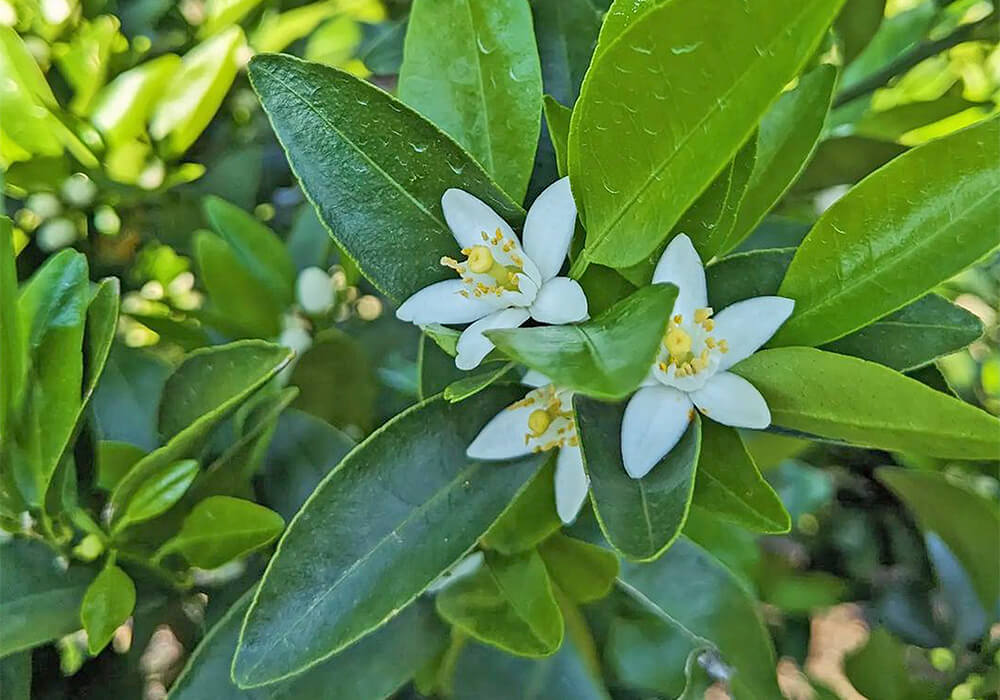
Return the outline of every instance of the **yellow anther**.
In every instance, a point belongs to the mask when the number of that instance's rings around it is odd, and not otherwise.
[[[494,265],[494,259],[488,247],[480,245],[472,247],[468,254],[468,265],[470,270],[474,273],[487,273]]]
[[[707,361],[701,357],[699,357],[692,360],[690,364],[694,371],[694,373],[700,372],[707,368]]]
[[[729,349],[728,345],[726,340],[720,340],[718,343],[719,350],[723,353],[727,353]]]
[[[692,344],[691,338],[689,334],[679,328],[674,328],[668,332],[665,338],[665,345],[672,357],[681,357],[690,352]]]
[[[716,342],[713,337],[709,336],[705,340],[704,342],[707,348],[712,349],[716,348]]]
[[[700,324],[709,319],[713,314],[713,309],[710,307],[706,307],[695,310],[694,319],[696,323]]]
[[[711,319],[706,319],[701,325],[706,332],[711,332],[714,328],[714,321]]]
[[[658,367],[661,371],[666,372],[668,368],[668,367],[667,363],[663,362],[658,363]]]
[[[709,361],[710,354],[708,349],[707,348],[702,350],[702,352],[700,356],[700,359],[707,365]]]
[[[500,228],[496,228],[492,242],[494,244],[498,244],[503,238],[503,234]]]
[[[484,231],[482,231],[481,234],[482,240],[485,242],[489,242],[489,238],[488,234]]]
[[[546,410],[539,409],[534,411],[529,415],[528,422],[529,429],[534,437],[540,437],[548,428],[551,423],[551,418],[549,414]]]
[[[683,320],[683,319],[682,315],[678,314],[674,316],[673,315],[672,322],[676,324],[680,324]]]

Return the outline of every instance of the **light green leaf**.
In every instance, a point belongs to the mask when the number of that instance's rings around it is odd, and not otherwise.
[[[614,553],[602,547],[556,533],[540,544],[538,550],[552,580],[571,600],[581,603],[591,602],[604,597],[611,591],[619,572],[619,562]]]
[[[795,311],[771,342],[776,345],[816,345],[835,340],[918,298],[937,283],[946,280],[984,256],[997,245],[995,224],[1000,214],[1000,118],[995,118],[912,150],[877,171],[827,210],[804,240],[791,264],[778,293],[796,300]]]
[[[157,410],[164,383],[173,369],[157,356],[147,350],[128,347],[122,344],[114,344],[92,400],[90,410],[94,430],[99,439],[126,442],[148,451],[156,448],[159,444],[156,426]]]
[[[23,387],[26,357],[26,352],[18,308],[18,289],[13,240],[12,221],[6,217],[0,217],[0,433],[5,437],[8,433],[8,422],[15,415]],[[0,444],[0,452],[4,448]]]
[[[582,81],[590,62],[601,26],[600,13],[589,0],[561,0],[557,3],[546,0],[532,0],[531,7],[544,87],[545,92],[564,105],[571,105],[576,101]],[[568,133],[568,122],[564,133]],[[565,174],[562,168],[559,174]]]
[[[730,682],[730,692],[737,698],[780,698],[775,671],[775,656],[771,641],[758,611],[758,604],[729,570],[705,551],[686,538],[681,538],[663,557],[649,564],[624,563],[620,580],[625,591],[657,618],[665,634],[658,648],[652,649],[658,670],[680,670],[690,651],[705,646],[706,641],[714,646],[734,672]],[[637,662],[642,656],[633,648],[632,654]],[[664,649],[672,651],[671,658],[664,658]]]
[[[311,413],[340,428],[355,426],[366,433],[372,427],[377,389],[374,373],[371,367],[369,355],[357,340],[339,329],[330,328],[317,335],[312,345],[299,359],[294,368],[290,383],[300,388],[300,394],[293,405],[297,408]]]
[[[58,564],[56,552],[40,542],[14,538],[0,545],[0,616],[3,621],[3,632],[0,636],[0,658],[18,651],[27,650],[80,629],[79,609],[85,593],[94,576],[94,571],[86,567],[72,566],[68,570]]]
[[[621,454],[621,426],[625,405],[604,403],[578,396],[574,400],[578,431],[586,469],[591,481],[591,499],[601,528],[611,545],[628,559],[644,561],[657,558],[672,544],[681,531],[691,502],[701,441],[701,422],[697,414],[677,445],[642,479],[633,479],[626,473]]]
[[[545,120],[556,158],[557,171],[561,178],[567,174],[567,155],[569,128],[572,112],[570,108],[564,106],[549,95],[544,95],[544,110]]]
[[[920,696],[911,681],[911,672],[907,667],[905,660],[905,646],[883,627],[878,627],[873,630],[864,646],[849,653],[844,660],[844,671],[853,686],[867,697],[889,700],[917,700]]]
[[[563,618],[554,596],[544,562],[536,551],[528,551],[507,556],[491,552],[486,552],[486,562],[473,574],[455,581],[436,596],[437,612],[446,620],[474,638],[519,656],[547,656],[558,650],[564,635]]]
[[[480,543],[484,547],[509,555],[525,551],[534,547],[561,527],[562,523],[555,509],[555,458],[549,458],[544,465],[532,478],[527,485],[501,516],[481,538]]]
[[[136,490],[149,478],[175,462],[191,456],[212,428],[272,377],[290,360],[290,350],[260,341],[242,341],[237,343],[200,349],[190,354],[167,380],[162,393],[159,420],[160,432],[168,441],[135,464],[117,485],[111,499],[114,517],[121,514],[121,505],[129,501]]]
[[[250,61],[250,77],[293,169],[331,234],[372,283],[394,301],[400,301],[427,285],[450,277],[439,261],[443,255],[454,255],[459,247],[444,221],[440,203],[441,196],[450,187],[460,188],[482,199],[515,226],[524,215],[460,146],[426,120],[379,89],[338,70],[284,56],[261,55]]]
[[[733,367],[733,371],[751,382],[767,401],[775,425],[861,446],[956,459],[991,459],[996,457],[996,439],[1000,425],[996,418],[981,410],[875,363],[810,348],[793,347],[760,351]]]
[[[641,289],[592,319],[573,325],[487,331],[486,335],[503,353],[550,378],[556,385],[596,397],[613,399],[625,396],[632,392],[646,376],[661,342],[677,292],[676,287],[670,284],[656,284]]]
[[[324,480],[289,525],[268,568],[245,622],[233,669],[236,681],[247,688],[276,681],[322,661],[383,624],[465,554],[491,525],[541,465],[544,458],[538,455],[508,463],[470,461],[465,455],[466,447],[488,420],[522,394],[519,390],[493,387],[458,405],[436,398],[400,413],[361,444]]]
[[[91,655],[96,655],[109,643],[117,628],[126,622],[133,612],[136,600],[136,590],[132,579],[118,566],[109,563],[88,587],[80,608],[80,617],[82,624],[88,635],[88,650]]]
[[[694,506],[704,509],[721,518],[759,532],[770,533],[787,533],[791,525],[790,517],[773,489],[762,477],[736,430],[709,420],[702,426],[703,436],[694,491]]]
[[[800,78],[797,87],[783,94],[765,115],[761,123],[755,162],[746,193],[739,208],[737,220],[723,247],[717,253],[732,249],[749,236],[770,210],[777,204],[804,169],[816,147],[829,110],[837,77],[837,68],[828,64],[822,64]]]
[[[213,118],[235,78],[238,68],[238,52],[245,44],[243,33],[239,27],[234,26],[204,42],[200,43],[183,56],[180,68],[169,82],[166,92],[157,103],[149,127],[152,138],[163,143],[167,155],[180,156],[190,147]]]
[[[194,240],[194,256],[197,262],[199,278],[207,292],[210,304],[204,317],[205,322],[233,336],[240,337],[274,337],[281,332],[281,315],[286,308],[241,262],[234,248],[221,238],[207,231],[196,233]]]
[[[542,103],[542,79],[529,5],[521,0],[415,0],[410,13],[398,88],[399,99],[430,119],[469,151],[512,199],[520,202],[524,197],[533,165],[540,126]]]
[[[125,442],[100,440],[97,444],[96,451],[97,478],[95,485],[100,489],[110,492],[135,463],[147,454],[142,448]]]
[[[291,259],[281,239],[271,230],[254,217],[241,209],[217,197],[207,197],[203,204],[206,217],[214,229],[228,243],[240,264],[263,286],[282,309],[293,302],[296,273]]]
[[[588,230],[584,259],[616,267],[634,265],[650,254],[671,230],[680,217],[747,141],[766,109],[811,56],[843,0],[779,0],[767,3],[726,0],[708,6],[699,0],[673,0],[646,10],[607,46],[599,39],[599,52],[586,78],[572,118],[568,163],[572,186]],[[663,27],[670,27],[668,38],[663,35]]]
[[[241,624],[252,597],[251,591],[242,597],[208,633],[194,652],[170,692],[168,700],[243,700],[247,698],[258,700],[286,700],[328,697],[334,688],[339,697],[379,699],[389,697],[419,670],[445,649],[448,640],[447,628],[437,617],[429,600],[419,600],[408,606],[383,627],[329,659],[290,679],[251,691],[240,690],[230,678],[230,669],[239,638]]]
[[[15,160],[28,160],[32,155],[57,156],[63,152],[63,147],[57,131],[62,125],[49,110],[57,107],[56,100],[41,70],[17,32],[12,27],[0,26],[0,73],[6,77],[0,88],[0,123],[4,124],[0,137],[0,157],[6,165]],[[24,118],[27,114],[33,115],[32,119]]]
[[[145,124],[154,106],[181,65],[181,58],[173,54],[164,54],[120,74],[97,95],[90,120],[111,144],[122,144],[141,136],[145,131]]]
[[[986,610],[994,610],[1000,593],[1000,514],[995,503],[949,481],[944,474],[883,467],[876,474],[903,502],[913,514],[923,530],[935,533],[942,539],[969,574],[976,592]],[[995,448],[997,432],[993,433]]]
[[[101,15],[89,21],[83,21],[76,29],[69,43],[62,46],[56,45],[55,62],[75,93],[69,107],[76,115],[87,116],[98,92],[106,83],[109,59],[116,43],[125,39],[119,32],[120,22],[118,18],[111,15]]]
[[[262,0],[207,0],[204,8],[205,18],[199,30],[199,37],[203,38],[211,36],[228,27],[239,22],[257,6]]]
[[[251,35],[250,43],[256,51],[262,53],[282,51],[294,42],[313,33],[323,21],[340,12],[343,5],[356,4],[325,0],[293,8],[284,12],[266,12],[258,26]],[[314,34],[307,45],[306,54],[312,61],[315,54]],[[317,34],[326,31],[327,24]],[[347,21],[354,23],[349,17],[343,17]]]
[[[179,553],[193,566],[205,569],[212,569],[264,547],[278,537],[284,527],[284,520],[277,513],[250,501],[224,496],[212,496],[198,503],[185,518],[180,531],[160,548],[157,554],[158,559],[169,553]]]
[[[445,399],[451,402],[459,402],[486,388],[500,379],[514,367],[514,363],[505,363],[503,364],[496,364],[492,367],[480,372],[469,375],[449,384],[444,390],[443,395]]]
[[[644,261],[619,271],[625,278],[639,286],[648,284],[665,248],[675,235],[683,233],[690,237],[694,246],[704,260],[709,260],[724,247],[736,221],[756,160],[758,138],[756,131],[741,148],[733,159],[689,208],[675,225],[672,234],[659,243]]]
[[[108,359],[118,326],[120,303],[120,282],[117,277],[104,278],[97,284],[87,309],[85,350],[86,354],[85,380],[78,422],[84,410],[94,394]]]
[[[119,496],[121,481],[110,501],[113,512],[117,516],[113,534],[121,531],[131,525],[151,519],[167,511],[181,499],[198,474],[199,469],[197,461],[190,459],[165,465],[151,474],[125,499]]]
[[[40,505],[53,475],[74,429],[81,406],[81,388],[83,384],[83,345],[87,308],[90,300],[87,259],[81,254],[73,250],[66,250],[51,257],[20,290],[18,301],[19,324],[27,346],[28,365],[21,413],[11,433],[13,440],[13,470],[22,494],[29,504]]]
[[[665,0],[613,0],[610,5],[604,17],[600,30],[598,42],[594,52],[595,57],[601,54],[630,26],[640,17]]]
[[[866,46],[878,30],[883,18],[886,4],[886,0],[847,0],[834,25],[837,35],[841,41],[844,63],[849,64]]]
[[[165,383],[161,399],[158,425],[161,436],[166,440],[174,437],[200,419],[220,413],[240,403],[282,367],[290,359],[291,350],[268,342],[249,340],[218,346],[202,348],[188,354]]]

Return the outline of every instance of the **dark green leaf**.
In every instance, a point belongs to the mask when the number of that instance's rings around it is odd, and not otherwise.
[[[636,291],[636,287],[621,274],[628,271],[617,271],[606,266],[591,264],[578,280],[587,297],[589,311],[592,316],[600,314]],[[645,286],[648,280],[642,280],[641,286]]]
[[[755,162],[746,193],[739,208],[737,220],[724,245],[724,250],[732,249],[748,236],[782,197],[804,169],[816,146],[829,109],[837,76],[837,68],[824,63],[801,77],[795,89],[783,94],[764,117],[761,123]]]
[[[440,344],[425,330],[420,339],[420,344],[418,350],[418,369],[419,395],[421,399],[426,399],[441,393],[447,386],[464,378],[465,373],[455,366],[454,355],[443,350]],[[454,341],[446,344],[454,351]],[[446,340],[451,340],[450,336],[445,336]]]
[[[934,532],[944,541],[968,572],[977,593],[986,610],[994,610],[1000,593],[1000,516],[995,503],[950,482],[942,473],[919,472],[893,468],[881,468],[877,475],[905,504],[925,531]]]
[[[729,0],[709,6],[699,0],[673,0],[646,10],[607,46],[603,38],[574,110],[570,133],[569,170],[575,196],[587,227],[586,259],[614,267],[635,265],[650,253],[747,140],[768,107],[812,55],[843,0],[781,0],[764,4]],[[666,41],[662,28],[671,27]]]
[[[212,496],[198,503],[185,519],[180,531],[163,546],[157,554],[158,559],[167,553],[180,553],[193,566],[205,569],[213,569],[265,546],[278,537],[284,527],[284,520],[277,513],[250,501],[224,496]]]
[[[126,622],[133,612],[136,600],[136,590],[131,578],[120,567],[110,564],[100,572],[87,589],[80,608],[80,618],[88,636],[88,650],[91,655],[96,655],[109,643],[117,628]]]
[[[134,445],[123,442],[102,440],[97,443],[96,450],[97,477],[96,486],[101,489],[110,492],[130,469],[136,463],[147,454],[145,450]]]
[[[865,48],[877,31],[882,21],[887,0],[847,0],[834,25],[838,36],[841,40],[844,63],[848,64]]]
[[[91,403],[91,411],[98,436],[102,439],[129,443],[145,450],[152,450],[159,445],[156,423],[157,408],[165,381],[171,372],[171,367],[149,351],[128,347],[123,344],[114,344]]]
[[[397,302],[424,287],[449,276],[439,262],[442,255],[453,255],[458,247],[443,218],[439,199],[449,187],[459,188],[479,197],[515,226],[524,215],[462,148],[432,124],[377,88],[337,70],[285,56],[259,55],[251,61],[250,76],[292,167],[328,229],[374,285]]]
[[[149,475],[123,498],[121,494],[121,481],[110,499],[113,516],[116,520],[115,531],[120,531],[130,525],[151,519],[165,512],[180,500],[198,474],[198,463],[194,460],[183,460],[165,465]]]
[[[66,569],[59,564],[56,553],[41,542],[16,539],[0,544],[0,615],[3,622],[3,632],[0,636],[0,658],[14,652],[32,648],[80,629],[79,609],[87,588],[94,577],[94,572],[88,568],[76,566]]]
[[[354,441],[347,435],[314,416],[294,409],[289,409],[282,413],[269,445],[263,471],[257,480],[262,502],[280,513],[286,520],[291,518],[326,474],[333,469],[354,446]]]
[[[31,653],[26,651],[10,655],[0,659],[0,695],[6,700],[30,700],[32,668]]]
[[[511,653],[523,656],[546,656],[555,652],[562,642],[564,631],[563,619],[553,593],[544,562],[534,550],[508,556],[487,551],[485,564],[474,573],[451,584],[437,595],[436,608],[443,618],[473,637]]]
[[[920,297],[925,291],[977,261],[996,246],[995,224],[1000,214],[1000,117],[911,150],[871,176],[826,211],[798,249],[778,293],[796,300],[795,311],[771,342],[778,345],[818,345],[843,336]]]
[[[903,644],[892,636],[884,627],[877,627],[872,632],[864,646],[849,653],[844,660],[844,671],[853,686],[867,697],[889,700],[915,700],[914,695],[916,690],[911,683],[911,675],[906,665]]]
[[[533,33],[531,13],[527,3],[517,0],[416,0],[412,6],[399,76],[398,94],[401,100],[427,117],[467,149],[515,202],[523,199],[531,172],[540,125],[542,90],[542,75]]]
[[[736,698],[781,698],[775,675],[775,657],[770,638],[760,618],[756,603],[732,574],[702,549],[682,537],[662,558],[650,564],[624,564],[621,577],[623,587],[670,627],[670,637],[678,641],[670,647],[677,655],[675,662],[679,669],[690,651],[709,642],[718,649],[724,662],[734,670],[729,687]],[[672,665],[661,653],[659,660],[660,665]]]
[[[619,562],[614,553],[602,547],[556,533],[540,544],[538,548],[552,581],[573,601],[583,603],[601,599],[611,591],[619,572]]]
[[[586,468],[591,481],[591,497],[601,528],[611,545],[629,559],[648,560],[657,558],[671,545],[682,529],[692,497],[701,440],[700,420],[697,414],[677,445],[642,479],[633,479],[626,473],[621,454],[620,434],[625,405],[604,403],[577,396],[574,400],[578,430]]]
[[[694,492],[694,505],[710,512],[716,516],[756,531],[767,533],[783,533],[789,531],[791,524],[790,517],[773,489],[762,477],[736,430],[709,420],[702,426],[703,434]]]
[[[241,265],[266,289],[277,304],[283,308],[292,303],[294,295],[295,269],[290,257],[280,238],[257,219],[236,206],[216,197],[207,197],[204,202],[204,211],[213,228],[227,242]]]
[[[514,363],[505,363],[503,364],[496,364],[492,367],[480,372],[469,375],[449,384],[444,390],[443,395],[445,399],[451,402],[459,402],[481,391],[500,379],[514,367]]]
[[[88,307],[86,326],[86,377],[83,389],[81,412],[86,406],[96,390],[100,377],[107,362],[117,329],[120,303],[120,281],[116,278],[107,278],[99,282]]]
[[[760,296],[775,295],[794,254],[794,248],[758,250],[730,255],[707,266],[706,271],[706,280],[709,304],[715,309],[723,309],[738,301]]]
[[[362,25],[364,36],[362,43],[357,52],[357,58],[362,61],[368,69],[377,75],[389,75],[398,74],[403,58],[404,40],[407,26],[406,17],[400,20],[385,22],[376,25],[366,24]]]
[[[595,7],[587,0],[561,0],[557,3],[546,0],[532,0],[531,6],[545,92],[564,105],[571,105],[576,101],[580,87],[594,51],[601,25],[601,18]],[[564,168],[560,168],[560,175],[564,174]],[[546,117],[548,120],[548,106],[546,106]],[[558,143],[554,140],[559,154]]]
[[[253,595],[249,592],[229,610],[198,646],[170,693],[169,700],[241,700],[248,697],[257,700],[291,700],[295,698],[326,697],[335,689],[338,697],[381,699],[389,696],[446,647],[448,629],[438,620],[429,601],[420,600],[408,606],[381,629],[329,659],[288,680],[251,691],[239,690],[230,677],[232,658],[238,643],[241,623]]]
[[[277,681],[331,655],[381,625],[469,550],[538,469],[544,457],[534,456],[511,463],[471,462],[465,455],[466,447],[489,419],[520,396],[519,390],[493,388],[457,405],[436,398],[403,412],[358,446],[320,485],[286,530],[249,612],[234,665],[234,677],[245,687]]]
[[[882,364],[902,372],[922,367],[938,357],[957,351],[979,338],[983,331],[982,324],[976,316],[935,294],[928,294],[905,307],[853,333],[823,346],[825,350],[858,357]]]
[[[641,289],[594,318],[576,325],[486,331],[486,335],[507,355],[550,378],[556,385],[601,398],[620,398],[632,392],[647,374],[661,341],[677,293],[676,286],[669,284],[656,284]]]
[[[846,136],[828,139],[820,143],[811,161],[794,186],[794,193],[812,193],[839,185],[849,185],[857,182],[908,150],[906,147],[894,143],[856,136]]]
[[[543,468],[539,470],[509,507],[481,538],[482,546],[509,555],[530,549],[563,526],[555,509],[555,459],[548,459]]]
[[[857,445],[958,459],[990,459],[996,457],[996,436],[1000,425],[996,418],[981,410],[877,364],[816,349],[795,347],[760,351],[733,367],[733,371],[751,382],[766,399],[775,425]]]
[[[300,388],[300,393],[294,404],[295,408],[311,413],[340,428],[355,426],[366,433],[372,426],[376,388],[375,379],[369,360],[369,355],[355,339],[339,329],[327,329],[315,337],[313,345],[303,354],[294,367],[290,383]]]

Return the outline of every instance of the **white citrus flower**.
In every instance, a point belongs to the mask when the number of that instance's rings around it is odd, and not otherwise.
[[[475,368],[494,346],[482,333],[486,330],[520,327],[529,317],[546,324],[565,324],[587,319],[587,301],[581,286],[574,280],[557,275],[566,257],[574,230],[577,211],[567,177],[555,182],[540,194],[527,213],[523,234],[524,248],[509,225],[490,207],[472,195],[457,189],[448,189],[441,198],[444,216],[466,259],[460,261],[444,256],[440,263],[457,271],[460,278],[432,284],[409,297],[395,313],[399,319],[421,325],[433,323],[448,324],[472,323],[460,336],[457,346],[456,366],[465,370]]]
[[[299,274],[296,281],[296,293],[299,304],[306,313],[314,315],[324,314],[335,302],[335,291],[331,277],[323,269],[313,266],[303,269]]]
[[[633,478],[642,478],[675,446],[686,430],[696,408],[707,417],[728,426],[761,429],[770,425],[771,417],[767,404],[758,390],[745,379],[726,370],[758,350],[792,314],[794,300],[776,296],[757,297],[735,303],[716,314],[708,306],[705,274],[701,259],[687,236],[682,234],[675,237],[666,248],[653,274],[653,283],[670,282],[678,286],[678,295],[659,354],[643,386],[631,397],[624,414],[621,431],[622,456],[626,471]]]
[[[585,472],[572,407],[572,390],[556,388],[546,376],[530,370],[521,382],[534,388],[523,399],[507,407],[493,418],[480,432],[467,449],[467,456],[474,459],[493,460],[513,459],[536,452],[558,449],[555,478],[555,496],[557,513],[564,523],[570,523],[575,519],[587,495],[589,480]]]

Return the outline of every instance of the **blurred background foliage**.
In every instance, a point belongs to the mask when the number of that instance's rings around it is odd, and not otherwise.
[[[18,277],[26,280],[50,255],[70,246],[88,254],[92,279],[113,275],[122,281],[123,305],[117,340],[91,407],[94,442],[124,442],[151,449],[146,427],[167,373],[188,350],[243,338],[277,339],[300,354],[283,379],[300,391],[275,424],[255,482],[258,499],[289,518],[338,455],[394,414],[455,378],[449,360],[411,326],[396,321],[386,304],[339,252],[303,197],[246,78],[245,63],[254,52],[283,51],[338,67],[392,91],[401,59],[408,4],[405,0],[0,0],[0,153],[5,210],[14,219]],[[995,508],[998,498],[997,463],[952,463],[814,443],[768,434],[749,439],[756,459],[794,517],[789,535],[762,537],[694,513],[684,533],[720,558],[765,602],[764,615],[779,652],[783,687],[789,697],[918,698],[923,679],[947,683],[952,698],[995,697],[1000,677],[996,612],[984,610],[953,550],[985,546],[971,530],[962,543],[923,533],[936,516],[934,504],[907,499],[875,478],[875,468],[896,463],[941,476],[941,484]],[[995,5],[987,0],[849,0],[828,48],[844,66],[834,108],[812,162],[779,207],[742,246],[742,250],[797,244],[819,214],[854,183],[907,149],[993,115],[1000,104],[1000,53]],[[149,596],[109,652],[86,664],[83,642],[73,635],[35,653],[34,686],[39,697],[111,697],[118,684],[160,698],[198,638],[259,572],[259,559],[201,580],[210,596]],[[995,256],[936,290],[983,319],[987,333],[967,349],[920,370],[921,378],[1000,415],[1000,261]],[[678,679],[658,676],[657,646],[641,633],[641,613],[627,626],[606,600],[586,608],[609,685],[618,698],[672,693]],[[543,65],[557,38],[547,0],[532,3]],[[604,1],[576,0],[586,11],[573,30],[585,48],[592,47]],[[570,104],[590,55],[584,49],[566,86],[547,85],[547,92]],[[556,175],[553,151],[543,134],[538,172]],[[593,527],[586,514],[575,528]]]

